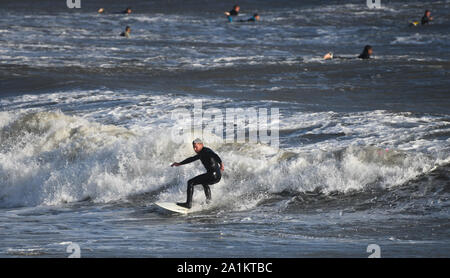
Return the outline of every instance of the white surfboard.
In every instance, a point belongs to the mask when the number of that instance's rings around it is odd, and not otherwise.
[[[154,204],[164,209],[174,212],[185,214],[189,213],[191,210],[177,205],[176,203],[168,202],[155,202]]]

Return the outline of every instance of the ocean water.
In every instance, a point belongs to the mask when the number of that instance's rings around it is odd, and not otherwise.
[[[382,257],[450,257],[450,68],[449,1],[382,1],[381,9],[368,9],[365,0],[339,1],[239,1],[242,11],[239,18],[247,19],[256,11],[262,16],[258,23],[228,23],[222,12],[230,10],[234,2],[203,0],[140,1],[82,1],[82,9],[68,9],[64,0],[42,1],[3,1],[0,10],[0,239],[0,257],[68,257],[67,248],[78,244],[81,257],[368,257],[367,245],[378,244]],[[278,128],[279,145],[260,142],[224,142],[218,134],[205,131],[202,135],[207,145],[220,155],[225,165],[223,179],[212,187],[213,202],[205,208],[203,189],[196,187],[193,214],[181,215],[164,212],[152,203],[159,201],[181,201],[185,199],[187,179],[204,172],[199,162],[175,168],[168,165],[194,154],[190,143],[195,134],[180,141],[173,140],[171,130],[191,124],[191,118],[174,118],[174,112],[184,109],[193,113],[200,103],[205,110],[215,109],[225,115],[228,109],[279,111],[279,118],[268,123],[268,128]],[[372,60],[347,59],[321,60],[328,50],[342,57],[356,57],[367,43],[374,47]],[[435,19],[429,26],[409,27],[408,22],[420,19],[425,9],[430,9]],[[131,38],[119,37],[126,25],[132,27]],[[249,133],[259,128],[251,117],[246,124]],[[114,14],[127,6],[134,8],[131,15]],[[101,6],[106,9],[105,15],[95,13]]]

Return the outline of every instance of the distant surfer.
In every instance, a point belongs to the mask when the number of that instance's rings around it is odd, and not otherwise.
[[[433,17],[431,15],[431,11],[427,10],[424,12],[424,16],[422,17],[420,21],[412,21],[408,26],[415,27],[419,26],[419,24],[424,25],[429,24],[433,19]]]
[[[366,45],[363,50],[363,51],[358,57],[358,58],[363,59],[370,59],[370,57],[373,53],[373,51],[372,46],[368,45]]]
[[[132,11],[131,7],[127,7],[123,12],[122,10],[122,14],[131,14],[132,12]]]
[[[194,151],[198,154],[188,158],[179,163],[175,162],[170,167],[179,166],[193,162],[200,159],[207,172],[191,179],[187,183],[187,201],[184,203],[177,203],[177,205],[190,209],[192,206],[192,202],[194,190],[194,186],[200,184],[202,185],[206,196],[207,203],[209,203],[211,199],[211,191],[209,185],[217,183],[221,180],[221,172],[224,171],[224,165],[221,159],[215,152],[208,148],[204,146],[202,139],[197,138],[192,142]]]
[[[127,7],[126,9],[122,11],[115,12],[112,14],[123,14],[127,15],[132,13],[132,11],[131,7]],[[104,13],[105,9],[103,8],[102,8],[98,10],[98,13]]]
[[[232,22],[233,18],[231,17],[235,16],[239,16],[238,15],[240,11],[240,6],[238,5],[234,5],[232,10],[228,11],[230,12],[225,12],[225,15],[227,15],[228,21],[231,22]]]
[[[366,45],[363,50],[363,52],[356,58],[363,59],[370,59],[371,55],[373,54],[373,50],[372,46],[368,45]],[[327,60],[334,59],[354,59],[353,57],[349,57],[335,56],[334,55],[332,52],[328,52],[328,53],[324,55],[323,59]]]
[[[126,26],[125,31],[120,34],[120,36],[127,37],[125,38],[130,38],[131,29],[130,26]]]
[[[232,10],[228,11],[230,12],[226,12],[224,13],[228,16],[236,16],[238,15],[240,10],[240,6],[238,5],[234,5]]]
[[[423,25],[427,24],[434,19],[433,18],[432,16],[431,18],[431,11],[427,10],[426,10],[423,17],[422,16],[421,23]]]

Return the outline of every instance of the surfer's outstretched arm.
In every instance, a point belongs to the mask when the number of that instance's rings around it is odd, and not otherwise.
[[[175,166],[179,166],[190,163],[199,159],[201,157],[198,155],[194,155],[196,156],[190,157],[188,158],[179,163],[175,162],[171,165],[171,167]]]

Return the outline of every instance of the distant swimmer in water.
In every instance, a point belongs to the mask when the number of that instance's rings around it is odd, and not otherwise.
[[[427,24],[434,19],[433,18],[432,16],[431,18],[431,11],[427,10],[426,10],[423,17],[422,16],[421,23],[423,25]]]
[[[128,26],[126,26],[125,31],[120,34],[120,36],[121,36],[125,37],[130,38],[131,28]]]
[[[131,7],[128,7],[121,13],[126,14],[131,14],[132,12],[132,11]]]
[[[260,15],[256,13],[252,16],[252,17],[246,20],[239,20],[239,22],[255,22],[260,20]]]
[[[228,11],[230,12],[226,12],[224,13],[228,16],[236,16],[238,15],[240,10],[240,6],[238,5],[234,5],[232,10]]]
[[[363,52],[356,58],[363,59],[370,59],[370,57],[373,53],[373,49],[372,48],[370,45],[366,45],[363,50]],[[334,56],[332,52],[329,52],[323,56],[324,60],[337,59],[354,59],[357,57],[350,57]]]
[[[125,14],[127,15],[132,13],[132,11],[131,7],[128,7],[124,10],[119,12],[115,12],[112,14]],[[102,13],[104,12],[104,9],[102,8],[97,12]],[[102,10],[101,12],[99,11]]]
[[[104,8],[100,8],[98,11],[99,14],[105,13],[103,12],[105,11]]]
[[[225,15],[227,15],[228,21],[231,22],[233,21],[232,16],[238,16],[240,10],[240,6],[238,5],[234,5],[232,10],[228,11],[230,12],[225,12]]]
[[[433,17],[431,17],[431,12],[428,10],[426,10],[423,17],[422,17],[420,21],[414,21],[409,24],[409,26],[414,27],[416,27],[420,25],[418,24],[424,25],[429,24],[433,19]]]
[[[370,59],[370,57],[373,53],[373,50],[371,46],[370,45],[366,45],[363,50],[363,51],[358,57],[358,58],[363,59]]]
[[[204,146],[202,139],[197,138],[192,142],[194,151],[198,154],[186,159],[178,163],[176,162],[171,165],[171,167],[175,166],[179,166],[193,162],[200,159],[207,172],[191,179],[187,183],[187,201],[184,203],[177,203],[177,205],[187,208],[191,208],[194,190],[194,186],[201,184],[204,190],[207,202],[208,204],[211,199],[211,191],[209,185],[218,183],[221,179],[221,172],[224,171],[224,165],[222,161],[218,155],[212,150]]]

